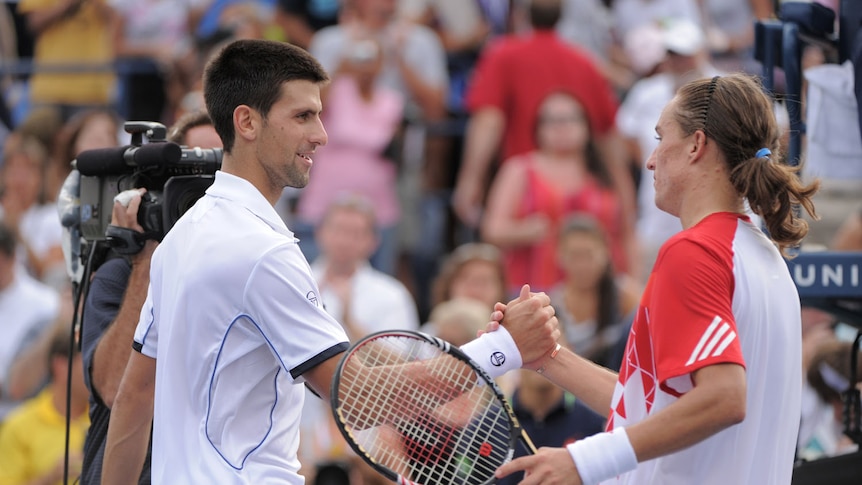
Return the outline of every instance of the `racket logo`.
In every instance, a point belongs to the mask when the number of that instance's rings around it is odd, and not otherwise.
[[[492,353],[490,357],[490,363],[496,367],[502,366],[506,362],[506,357],[504,353],[497,351]]]
[[[478,451],[479,455],[483,457],[487,457],[490,456],[493,451],[493,449],[492,445],[486,442],[480,446],[480,447]]]

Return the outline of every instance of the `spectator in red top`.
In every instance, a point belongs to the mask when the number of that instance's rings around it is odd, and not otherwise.
[[[539,106],[544,98],[554,91],[569,91],[581,101],[596,138],[597,147],[607,161],[613,182],[627,210],[626,219],[634,220],[634,187],[621,148],[620,138],[615,127],[616,99],[609,84],[588,54],[560,38],[553,29],[561,16],[561,0],[531,0],[529,13],[533,32],[527,36],[507,36],[489,46],[480,59],[469,89],[466,102],[471,115],[466,135],[464,157],[455,190],[453,203],[457,216],[469,226],[474,227],[479,223],[480,208],[491,163],[502,142],[502,160],[535,150],[534,130]]]
[[[558,240],[563,221],[575,214],[588,214],[595,218],[609,236],[614,272],[626,273],[630,262],[625,249],[631,245],[632,230],[621,225],[621,202],[610,186],[610,179],[602,159],[594,153],[590,126],[584,103],[568,92],[561,91],[550,94],[542,103],[534,132],[539,148],[507,160],[494,178],[481,226],[481,234],[484,240],[501,248],[504,252],[509,294],[516,294],[518,286],[528,282],[536,291],[548,291],[562,280],[563,273],[558,263]]]

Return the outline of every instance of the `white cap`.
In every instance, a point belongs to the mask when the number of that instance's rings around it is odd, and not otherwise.
[[[662,21],[662,27],[663,39],[665,48],[670,52],[685,56],[690,56],[698,53],[705,47],[705,37],[703,31],[700,26],[690,20],[682,18],[675,18]]]

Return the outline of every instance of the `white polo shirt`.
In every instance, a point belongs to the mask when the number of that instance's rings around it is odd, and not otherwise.
[[[153,256],[149,291],[135,335],[135,349],[157,360],[153,434],[152,483],[208,483],[231,484],[304,483],[298,472],[298,425],[304,397],[302,373],[348,348],[347,338],[340,325],[323,310],[318,287],[292,233],[261,193],[246,180],[218,171],[214,184],[171,230]]]

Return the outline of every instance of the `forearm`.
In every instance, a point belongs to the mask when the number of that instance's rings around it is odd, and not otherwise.
[[[120,393],[115,410],[112,412],[105,451],[102,478],[103,483],[117,484],[128,483],[133,484],[137,482],[144,465],[151,430],[153,409],[152,400],[147,401],[142,399],[135,403],[133,399],[123,400]]]
[[[107,437],[102,475],[102,482],[108,484],[137,484],[145,459],[152,427],[155,371],[155,360],[137,353],[131,358],[116,398],[115,405],[112,411]]]
[[[144,248],[146,254],[142,254],[132,263],[132,269],[121,305],[116,317],[97,344],[92,360],[92,385],[107,407],[112,408],[125,368],[132,350],[133,337],[139,318],[141,309],[146,298],[149,279],[150,257],[151,248]],[[149,241],[148,245],[155,244]]]
[[[562,349],[555,358],[546,360],[543,376],[574,395],[591,409],[602,416],[606,416],[610,409],[614,389],[618,380],[617,374],[586,359],[566,349]]]
[[[731,426],[744,420],[745,407],[744,371],[740,367],[732,371],[739,373],[742,377],[742,389],[737,386],[727,386],[714,382],[709,385],[696,386],[675,402],[663,410],[634,425],[628,426],[626,430],[639,462],[649,460],[688,448]]]

